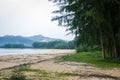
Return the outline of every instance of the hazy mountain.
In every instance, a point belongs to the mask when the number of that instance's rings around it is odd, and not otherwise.
[[[15,44],[23,44],[27,46],[31,46],[33,42],[45,42],[57,40],[57,39],[46,37],[45,37],[41,35],[37,35],[28,37],[20,36],[7,35],[5,36],[1,36],[0,39],[0,45],[3,45],[8,43]]]
[[[58,40],[58,39],[51,38],[40,35],[36,35],[34,36],[28,37],[28,39],[29,39],[36,42],[36,41],[39,42],[47,42],[51,41]]]
[[[8,35],[6,36],[0,37],[0,45],[3,45],[8,43],[15,44],[23,44],[29,46],[33,43],[33,41],[27,38],[20,36],[16,36]]]

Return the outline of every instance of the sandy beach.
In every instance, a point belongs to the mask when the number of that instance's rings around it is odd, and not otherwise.
[[[21,64],[29,64],[31,69],[37,69],[44,70],[51,73],[60,73],[62,72],[67,73],[78,74],[74,76],[61,77],[59,78],[54,77],[56,78],[47,79],[50,80],[120,80],[120,69],[108,69],[104,70],[102,69],[96,68],[88,64],[84,63],[70,62],[66,61],[60,62],[61,61],[57,61],[53,58],[59,57],[61,55],[72,54],[76,52],[73,50],[57,50],[55,51],[54,51],[50,53],[38,54],[40,53],[36,54],[32,54],[16,55],[12,55],[0,56],[0,72],[5,74],[9,70],[20,65]],[[41,79],[37,79],[36,75],[39,75],[36,73],[27,73],[27,76],[32,76],[36,78],[32,79],[28,79],[31,80],[43,80]],[[0,80],[2,80],[1,76],[0,75]],[[46,78],[45,80],[47,80]]]
[[[19,55],[21,54],[10,55],[6,55],[0,56],[0,70],[1,70],[14,67],[15,66],[19,66],[21,64],[30,64],[37,63],[42,61],[51,59],[56,57],[60,55],[71,54],[75,52],[75,50],[54,50],[51,52],[37,53],[33,54],[35,53],[29,54],[23,54]]]

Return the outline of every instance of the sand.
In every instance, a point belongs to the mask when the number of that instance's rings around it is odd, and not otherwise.
[[[2,71],[13,68],[20,65],[21,64],[30,64],[30,68],[35,69],[46,70],[44,71],[51,72],[58,72],[73,73],[78,74],[77,76],[73,76],[65,77],[57,80],[120,80],[120,69],[117,68],[113,69],[108,69],[104,70],[102,69],[96,68],[88,64],[84,63],[71,62],[67,61],[61,62],[55,60],[54,58],[59,56],[61,55],[72,54],[76,51],[72,50],[57,50],[55,51],[54,51],[50,53],[38,54],[40,53],[34,54],[17,55],[10,55],[4,56],[0,56],[0,70]],[[58,79],[53,79],[56,80]]]
[[[68,77],[66,77],[68,78],[64,80],[120,80],[120,69],[108,69],[104,70],[102,69],[96,68],[88,64],[84,63],[71,62],[67,61],[63,62],[56,62],[56,61],[52,59],[53,60],[50,60],[39,63],[34,64],[30,66],[31,68],[36,69],[40,69],[50,72],[60,72],[75,73],[79,75],[80,76]]]
[[[22,64],[30,64],[37,63],[42,61],[51,59],[56,57],[60,55],[69,54],[71,54],[75,52],[75,50],[52,50],[54,51],[47,53],[49,52],[41,53],[37,53],[27,54],[23,54],[19,55],[21,54],[12,55],[8,55],[0,56],[0,70],[1,70],[14,67],[14,66],[18,66]]]

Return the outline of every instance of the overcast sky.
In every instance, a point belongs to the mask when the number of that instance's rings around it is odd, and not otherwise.
[[[51,13],[57,8],[52,5],[54,5],[53,3],[48,1],[49,0],[0,0],[0,36],[7,35],[18,35],[27,36],[38,35],[40,34],[48,37],[57,38],[68,40],[74,39],[72,35],[67,36],[65,35],[69,32],[65,32],[65,28],[63,27],[58,27],[57,22],[51,22],[51,18],[56,15]]]

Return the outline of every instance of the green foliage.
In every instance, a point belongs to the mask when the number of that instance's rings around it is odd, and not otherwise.
[[[79,76],[79,74],[75,73],[62,72],[56,72],[56,76],[60,77],[73,76]]]
[[[76,48],[76,51],[79,52],[88,52],[89,51],[88,46],[80,46]]]
[[[68,48],[70,49],[74,49],[75,47],[75,42],[73,41],[69,41],[68,44]]]
[[[2,46],[4,47],[2,48],[25,48],[24,44],[6,44]]]
[[[47,42],[35,42],[31,45],[35,48],[46,48],[47,46]]]
[[[13,75],[8,79],[6,80],[26,80],[25,76],[21,74],[17,74],[19,73]]]
[[[69,61],[82,62],[87,63],[96,67],[103,68],[120,68],[120,61],[115,59],[108,58],[106,59],[102,59],[101,56],[101,52],[97,51],[93,52],[82,52],[74,54],[62,56],[61,56],[58,60],[62,61],[60,60],[65,61]]]
[[[72,31],[70,32],[76,36],[76,47],[79,47],[77,48],[78,50],[81,46],[82,45],[92,46],[96,45],[100,47],[102,52],[103,58],[105,58],[107,54],[108,53],[110,54],[111,58],[120,58],[120,40],[119,36],[120,30],[120,0],[94,0],[96,1],[88,0],[49,0],[52,1],[57,5],[59,9],[53,12],[54,13],[58,14],[58,16],[56,16],[51,20],[55,21],[57,20],[59,25],[61,26],[65,26],[67,29],[67,31]],[[105,53],[106,51],[107,53]]]
[[[22,74],[21,69],[23,69],[23,66],[21,66],[19,67],[14,69],[13,74],[6,80],[27,80],[25,75],[23,75],[23,72]],[[25,66],[24,67],[25,69]]]
[[[77,53],[82,52],[83,52],[96,51],[100,51],[100,50],[99,46],[89,46],[85,45],[81,45],[76,48]]]
[[[44,77],[46,74],[46,77],[49,73],[44,70],[37,69],[25,68],[20,71],[32,72],[37,72],[43,75]]]
[[[32,44],[33,48],[42,48],[55,49],[74,49],[75,48],[74,43],[74,41],[70,41],[68,42],[60,40],[59,41],[55,41],[47,42],[36,42]]]
[[[67,76],[78,76],[80,75],[76,73],[62,72],[48,72],[44,70],[36,69],[27,68],[21,71],[28,72],[33,72],[38,73],[38,76],[40,80],[58,80],[59,78],[62,79],[59,77],[63,77],[63,78]],[[40,76],[39,77],[39,75],[40,75]]]

